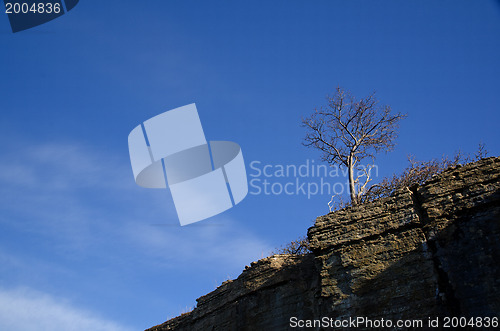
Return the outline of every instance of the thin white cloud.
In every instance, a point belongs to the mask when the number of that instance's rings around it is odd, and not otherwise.
[[[219,216],[217,223],[206,221],[196,224],[183,227],[167,224],[160,224],[156,225],[135,223],[127,223],[123,229],[127,237],[133,239],[133,244],[156,264],[170,267],[188,262],[201,268],[205,266],[220,268],[235,268],[241,271],[243,267],[251,262],[267,255],[272,248],[241,225],[234,221]]]
[[[120,164],[113,154],[92,150],[80,144],[70,143],[44,142],[24,143],[17,142],[15,146],[11,146],[8,150],[2,150],[3,160],[0,166],[0,181],[26,189],[32,189],[36,188],[45,192],[68,191],[84,187],[91,187],[103,189],[112,188],[124,188],[128,185],[120,179],[126,174],[131,174],[131,170],[127,168],[125,164]]]
[[[0,223],[23,232],[28,232],[56,239],[55,244],[61,243],[79,250],[84,250],[94,242],[95,233],[116,220],[116,216],[121,216],[116,204],[128,202],[127,192],[132,191],[133,185],[132,172],[116,155],[92,150],[79,144],[27,142],[18,139],[15,147],[1,151],[5,159],[0,165],[0,195],[2,199],[0,207],[3,212],[0,216]]]
[[[103,318],[92,312],[72,306],[67,300],[54,297],[45,293],[28,288],[4,289],[0,288],[0,330],[6,330],[29,331],[33,330],[44,331],[86,331],[90,330],[97,331],[127,331],[132,329],[117,322]]]

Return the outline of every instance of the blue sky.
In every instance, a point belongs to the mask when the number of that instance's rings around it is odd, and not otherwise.
[[[319,154],[300,145],[305,132],[299,121],[325,102],[325,98],[338,84],[363,97],[375,90],[380,101],[409,116],[402,122],[396,150],[377,159],[379,179],[405,168],[409,152],[423,161],[460,150],[474,153],[479,142],[485,143],[490,155],[500,155],[498,127],[500,96],[500,3],[496,1],[166,1],[81,1],[71,12],[42,26],[12,34],[6,14],[0,14],[0,249],[0,329],[18,329],[36,322],[42,330],[140,330],[162,322],[194,306],[196,298],[216,288],[226,279],[235,277],[252,261],[268,255],[271,250],[305,233],[317,216],[328,213],[329,194],[263,195],[250,194],[240,204],[218,216],[180,228],[169,191],[144,189],[134,184],[127,147],[127,134],[141,122],[167,110],[196,102],[207,140],[232,140],[241,146],[250,180],[257,174],[249,165],[256,160],[262,165],[300,165],[313,161],[319,164]],[[281,184],[296,180],[292,177],[268,179]],[[328,178],[343,183],[346,178]],[[319,178],[305,178],[316,183]]]

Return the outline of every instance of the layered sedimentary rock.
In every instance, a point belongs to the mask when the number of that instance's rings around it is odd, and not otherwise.
[[[197,306],[192,312],[184,314],[150,330],[276,330],[287,329],[289,316],[296,314],[305,319],[314,317],[315,295],[317,284],[317,275],[313,256],[309,254],[304,256],[292,255],[276,255],[254,262],[235,280],[225,282],[211,293],[197,299]]]
[[[315,225],[309,229],[308,235],[313,253],[303,256],[275,255],[253,263],[235,280],[226,282],[214,291],[198,299],[196,309],[148,330],[289,330],[291,316],[303,320],[312,320],[327,317],[338,320],[360,317],[395,320],[416,319],[427,321],[429,317],[460,316],[473,317],[500,316],[500,158],[488,158],[475,163],[449,169],[421,186],[402,189],[392,196],[359,206],[345,209],[317,218]]]

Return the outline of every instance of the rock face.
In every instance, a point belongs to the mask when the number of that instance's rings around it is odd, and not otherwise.
[[[214,291],[197,299],[197,306],[192,312],[182,315],[150,330],[279,330],[287,328],[290,314],[298,314],[303,318],[312,318],[317,284],[317,275],[313,256],[275,255],[253,263],[235,280],[225,282]]]
[[[500,316],[500,158],[491,157],[469,165],[450,168],[423,185],[401,190],[391,197],[317,217],[316,224],[307,231],[313,253],[303,256],[275,255],[253,263],[235,280],[226,282],[214,291],[198,299],[196,308],[191,312],[170,320],[148,330],[285,330],[290,328],[290,319],[311,320],[327,317],[336,320],[363,317],[374,320],[421,320],[427,322],[429,318],[451,316],[479,317]],[[322,330],[321,326],[309,329]]]

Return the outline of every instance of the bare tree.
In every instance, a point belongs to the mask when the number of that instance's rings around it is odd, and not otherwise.
[[[367,184],[371,181],[370,174],[371,165],[360,167],[360,161],[367,158],[374,160],[376,154],[383,151],[387,152],[393,149],[395,145],[394,141],[397,137],[400,120],[407,116],[400,113],[392,114],[390,106],[385,105],[380,106],[374,93],[358,101],[350,92],[337,87],[335,93],[327,98],[327,105],[318,109],[309,117],[302,120],[302,125],[308,130],[304,140],[304,146],[317,148],[322,152],[321,156],[322,160],[327,162],[331,165],[335,164],[346,167],[348,171],[350,196],[352,205],[359,204],[362,195],[367,191]],[[363,179],[363,184],[359,181]]]

